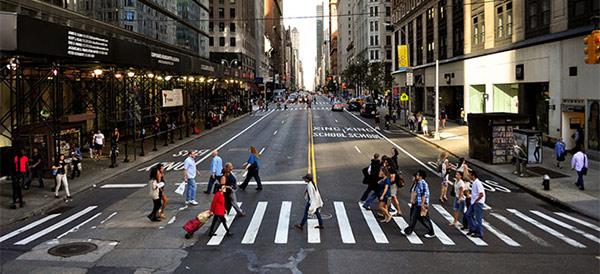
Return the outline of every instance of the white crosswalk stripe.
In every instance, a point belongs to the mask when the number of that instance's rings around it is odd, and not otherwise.
[[[495,235],[508,245],[510,246],[517,247],[521,246],[520,244],[502,232],[497,229],[486,221],[484,219],[483,224],[483,225],[486,229],[488,231]]]
[[[208,241],[207,245],[213,246],[215,245],[219,245],[222,241],[226,233],[226,231],[223,225],[224,224],[220,224],[216,232],[217,236],[212,236],[210,240]],[[228,215],[225,216],[228,229],[230,226],[231,228],[231,225],[236,216],[236,212],[235,210],[231,210]],[[242,203],[238,201],[238,205],[241,207]]]
[[[437,239],[439,239],[442,244],[447,245],[456,245],[454,241],[446,234],[442,231],[442,230],[436,223],[432,221],[431,224],[432,222],[433,229]]]
[[[519,225],[511,221],[505,217],[497,213],[490,213],[490,214],[506,224],[517,231],[518,231],[533,241],[540,245],[548,247],[551,245],[546,242],[546,241],[534,235]]]
[[[367,224],[371,232],[376,243],[389,243],[388,239],[387,238],[378,223],[375,217],[372,212],[367,210],[363,208],[361,203],[359,202],[358,204],[360,209]]]
[[[343,243],[348,244],[352,244],[356,243],[355,237],[354,237],[343,202],[335,201],[334,206],[339,226],[340,233]]]
[[[487,246],[487,243],[480,238],[468,236],[466,231],[463,230],[459,228],[455,227],[458,230],[470,240],[475,244],[479,246]],[[432,206],[449,222],[453,222],[453,218],[441,205],[435,204]]]
[[[599,232],[600,232],[600,227],[597,226],[588,222],[581,220],[577,218],[573,217],[561,212],[556,212],[554,213],[562,217],[570,220],[575,222],[593,229]]]
[[[250,223],[242,240],[242,244],[253,244],[258,234],[259,229],[261,225],[267,206],[268,202],[259,202],[257,205]]]
[[[281,206],[275,238],[274,243],[279,244],[283,244],[287,243],[288,239],[288,234],[292,202],[288,201],[283,201]]]
[[[59,216],[61,214],[52,214],[29,224],[21,228],[11,232],[1,237],[0,238],[0,242],[2,242],[8,239],[18,235],[35,227],[47,221]]]
[[[580,248],[585,248],[586,246],[574,240],[555,230],[545,225],[514,209],[508,209],[506,210],[514,214],[518,217],[528,222],[542,230],[564,241],[568,244],[575,247]]]
[[[556,224],[567,229],[569,229],[576,233],[580,234],[586,238],[587,238],[597,243],[600,243],[600,239],[573,226],[556,219],[536,210],[530,210],[532,213],[551,222]]]
[[[316,219],[309,219],[308,218],[307,223],[308,243],[320,243],[320,229],[316,228],[315,228],[318,224],[318,220]]]
[[[422,240],[418,237],[414,231],[409,235],[407,235],[407,237],[408,241],[412,244],[423,244]],[[400,229],[403,230],[407,227],[408,227],[408,225],[405,220],[401,217],[393,217],[394,220]]]
[[[44,236],[61,227],[71,222],[80,217],[97,208],[97,206],[90,206],[86,208],[51,226],[32,235],[20,241],[15,243],[14,245],[25,245],[39,238]]]

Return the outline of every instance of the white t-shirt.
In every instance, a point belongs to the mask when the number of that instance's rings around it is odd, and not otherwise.
[[[93,136],[95,144],[102,145],[103,145],[103,141],[105,137],[104,136],[102,133],[98,133]]]
[[[459,197],[459,200],[460,201],[464,201],[465,199],[464,193],[462,194],[464,195],[460,196],[461,197],[457,196],[460,195],[460,188],[462,187],[464,192],[465,191],[466,189],[466,185],[462,179],[454,183],[454,188],[456,195],[456,197]]]
[[[471,204],[473,204],[476,202],[475,201],[479,195],[479,193],[483,193],[483,197],[477,202],[482,204],[485,203],[486,198],[485,193],[485,191],[481,181],[478,179],[474,179],[476,180],[472,182],[471,197]]]

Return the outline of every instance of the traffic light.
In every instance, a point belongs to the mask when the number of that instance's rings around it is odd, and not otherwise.
[[[600,64],[600,30],[595,30],[589,35],[585,36],[584,41],[585,49],[584,47],[585,59],[585,64]]]

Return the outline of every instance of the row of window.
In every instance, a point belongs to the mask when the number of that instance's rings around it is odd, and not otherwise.
[[[375,17],[379,16],[379,6],[371,6],[373,7],[369,7],[369,16],[371,17]],[[386,17],[390,17],[392,14],[392,10],[390,6],[386,6],[385,9],[385,15]]]
[[[379,55],[380,50],[374,49],[369,51],[369,60],[372,61],[376,61],[380,60]],[[392,58],[392,51],[390,50],[386,50],[386,60],[391,60]]]
[[[371,35],[370,38],[370,46],[379,46],[379,35]],[[392,44],[392,39],[391,35],[386,35],[386,46],[391,46]]]
[[[217,9],[218,13],[218,18],[222,19],[225,18],[225,9],[223,8],[219,8]],[[235,8],[230,8],[229,11],[229,18],[233,18],[232,19],[236,17],[236,12]],[[214,18],[213,9],[213,7],[210,7],[209,12],[209,14],[210,18]]]
[[[219,37],[219,46],[223,47],[226,46],[226,38],[224,37]],[[232,47],[236,47],[236,38],[234,37],[230,37],[229,46]],[[209,37],[209,46],[214,46],[214,41],[213,37]]]
[[[223,22],[219,22],[218,26],[219,32],[224,32],[225,30],[225,23]],[[232,23],[229,24],[229,31],[232,32],[236,32],[236,24],[232,22]],[[213,32],[214,30],[214,24],[215,23],[211,22],[209,24],[209,32]]]

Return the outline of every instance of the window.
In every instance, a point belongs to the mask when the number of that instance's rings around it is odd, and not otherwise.
[[[220,22],[219,25],[219,32],[224,32],[225,28],[225,24],[224,22]]]
[[[370,17],[374,17],[374,7],[369,7],[369,15]]]
[[[525,34],[526,38],[537,36],[549,33],[550,25],[550,0],[527,0],[525,3],[526,18],[525,19]]]
[[[386,46],[391,46],[392,42],[391,35],[387,35],[386,38]]]
[[[387,17],[391,16],[391,7],[387,6],[385,8],[385,13]]]
[[[512,3],[513,2],[509,1],[497,6],[496,7],[496,40],[510,39],[512,36]]]
[[[386,58],[387,60],[391,60],[392,58],[392,54],[391,50],[387,50],[386,53]]]
[[[379,44],[379,35],[375,35],[375,40],[374,38],[375,42],[375,46],[378,46]]]
[[[370,24],[370,31],[374,31],[374,21],[369,22]]]
[[[230,18],[235,18],[236,16],[235,12],[235,8],[230,8]]]
[[[220,37],[219,40],[219,46],[224,47],[225,45],[225,37]]]
[[[472,18],[472,46],[477,47],[482,46],[484,42],[485,38],[485,34],[484,15],[483,11],[478,12],[480,13],[475,14]]]
[[[232,47],[236,47],[236,39],[235,37],[231,37],[230,40],[230,46]]]
[[[236,32],[236,27],[235,23],[230,23],[229,30],[230,28],[230,32]]]
[[[375,31],[379,31],[379,25],[378,21],[374,21],[374,29]]]
[[[220,8],[218,9],[219,17],[219,18],[223,18],[225,17],[224,8]]]
[[[374,51],[375,55],[375,60],[379,60],[379,50],[376,50]]]
[[[374,44],[374,37],[372,36],[370,36],[370,46],[373,46]]]
[[[582,0],[568,0],[568,27],[573,28],[590,25],[590,18],[594,15],[594,11],[600,10],[600,4],[598,1]]]
[[[378,8],[380,7],[376,6],[374,7],[375,9],[375,16],[378,16],[379,14]]]
[[[213,46],[214,45],[214,41],[213,37],[209,37],[209,46]]]
[[[214,28],[214,23],[213,22],[209,22],[209,32],[213,32]]]
[[[131,21],[135,20],[135,15],[134,11],[126,11],[125,14],[125,20],[127,21]]]

